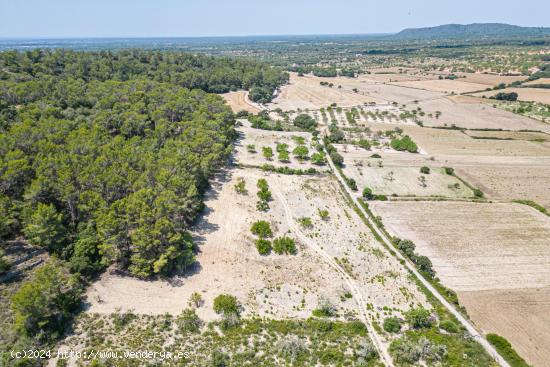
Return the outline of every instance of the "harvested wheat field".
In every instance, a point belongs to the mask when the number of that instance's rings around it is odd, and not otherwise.
[[[461,79],[457,80],[451,80],[443,79],[441,80],[437,79],[435,80],[414,81],[410,81],[391,83],[394,85],[410,88],[425,90],[436,92],[441,92],[447,94],[453,93],[458,94],[477,91],[485,89],[486,85],[469,82]]]
[[[524,76],[513,76],[492,74],[476,73],[465,73],[459,72],[455,74],[461,78],[460,80],[467,82],[485,85],[485,88],[489,87],[493,87],[498,85],[502,83],[509,84],[513,83],[513,82],[525,80],[527,78]]]
[[[550,124],[525,117],[497,108],[492,107],[490,100],[464,96],[452,96],[447,98],[433,99],[421,101],[418,105],[428,114],[437,111],[443,112],[439,118],[425,116],[421,118],[425,126],[450,127],[453,125],[469,129],[481,129],[485,128],[511,130],[527,130],[542,131],[550,134]]]
[[[471,184],[481,189],[489,198],[505,200],[532,200],[545,207],[550,209],[550,157],[527,157],[519,159],[513,159],[499,160],[489,157],[483,160],[477,157],[474,162],[468,161],[461,159],[461,162],[450,163],[455,169],[457,174]]]
[[[474,96],[483,97],[489,98],[499,93],[509,93],[514,92],[518,94],[518,100],[523,101],[530,101],[542,103],[546,104],[550,104],[550,89],[540,88],[508,88],[503,90],[491,91],[483,92],[474,94]]]
[[[548,291],[542,298],[534,297],[536,289],[550,287],[550,254],[548,250],[550,234],[550,218],[525,205],[444,202],[374,202],[370,205],[376,215],[382,216],[386,228],[393,235],[414,241],[420,254],[428,256],[432,260],[435,269],[443,284],[457,291],[460,299],[465,299],[465,306],[474,322],[479,323],[485,332],[492,332],[502,335],[513,342],[515,347],[532,363],[538,362],[537,366],[544,366],[541,361],[550,360],[550,335],[547,330],[548,310]],[[517,297],[522,292],[532,293],[530,298]],[[513,325],[533,325],[529,330]],[[497,291],[501,295],[496,300],[491,296]],[[473,305],[473,312],[469,312],[468,304]],[[516,312],[528,308],[528,313]],[[507,305],[503,310],[499,303]]]
[[[539,79],[533,80],[522,84],[526,86],[534,85],[538,85],[543,84],[550,85],[550,78],[541,78]]]
[[[248,91],[235,91],[233,92],[225,93],[221,95],[234,112],[236,113],[243,110],[251,113],[255,114],[261,111],[259,107],[248,99]]]
[[[381,99],[361,93],[356,93],[350,89],[360,86],[356,79],[346,78],[321,78],[310,75],[299,77],[296,73],[291,73],[290,81],[288,85],[283,86],[277,96],[270,105],[270,109],[280,108],[285,111],[301,109],[318,109],[336,103],[340,106],[347,107],[359,105],[370,102],[383,102]],[[326,82],[335,84],[332,88],[319,83]],[[338,88],[338,85],[347,85],[347,87]]]
[[[543,142],[550,141],[550,134],[535,132],[508,131],[478,131],[470,130],[465,132],[468,136],[481,139],[492,139],[497,140],[501,139],[532,141],[539,142]]]

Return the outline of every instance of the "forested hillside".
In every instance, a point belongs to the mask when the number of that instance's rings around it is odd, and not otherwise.
[[[85,53],[62,51],[5,52],[0,54],[1,77],[0,84],[0,229],[3,239],[22,235],[32,244],[42,246],[69,263],[72,270],[83,275],[91,275],[114,262],[139,277],[169,273],[193,263],[193,244],[186,231],[201,209],[201,194],[207,186],[207,179],[230,154],[234,120],[233,114],[220,97],[206,92],[220,92],[240,88],[272,90],[286,81],[287,75],[260,63],[183,54],[137,51]]]

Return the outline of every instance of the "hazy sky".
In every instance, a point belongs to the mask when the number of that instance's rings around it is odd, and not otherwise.
[[[500,22],[529,26],[550,26],[550,0],[452,0],[426,0],[422,1],[406,0],[267,0],[58,0],[0,0],[0,37],[120,37],[253,35],[314,34],[384,33],[395,32],[407,27],[430,26],[449,23]]]

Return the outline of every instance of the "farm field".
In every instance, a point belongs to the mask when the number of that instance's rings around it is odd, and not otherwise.
[[[550,141],[550,134],[534,132],[508,131],[478,131],[470,130],[465,132],[467,135],[475,138],[486,139],[493,139],[497,140],[500,139],[521,140],[526,141],[545,142]]]
[[[542,103],[546,104],[550,104],[550,89],[538,88],[507,88],[502,90],[482,92],[473,94],[474,96],[490,98],[498,93],[509,93],[514,92],[518,94],[518,100],[523,101],[530,101]]]
[[[424,156],[420,156],[415,160],[407,159],[407,153],[403,153],[391,151],[380,152],[382,159],[371,158],[372,152],[366,151],[360,148],[349,147],[345,148],[339,145],[339,151],[344,157],[346,164],[343,171],[346,176],[355,180],[361,192],[362,188],[369,187],[376,194],[416,197],[437,197],[460,198],[469,198],[473,196],[472,191],[455,177],[445,173],[442,167],[437,166],[437,163]],[[422,174],[419,169],[424,166],[431,168],[429,174]]]
[[[486,85],[461,80],[463,79],[451,80],[444,80],[435,80],[413,81],[396,82],[391,84],[403,87],[426,90],[436,92],[441,92],[447,94],[453,93],[458,94],[477,91],[485,89]]]
[[[474,321],[487,332],[497,333],[509,339],[528,361],[542,367],[549,357],[550,335],[546,329],[548,293],[550,285],[550,257],[547,250],[547,240],[550,236],[550,218],[527,206],[516,204],[494,204],[435,202],[377,202],[371,204],[371,209],[383,218],[386,229],[395,236],[412,240],[416,245],[419,253],[427,256],[432,260],[435,269],[443,284],[455,290]]]
[[[493,87],[503,83],[507,84],[507,85],[517,81],[521,81],[527,78],[524,76],[512,76],[491,74],[477,73],[469,73],[457,72],[456,75],[460,77],[462,81],[484,85],[487,87]]]
[[[541,78],[539,79],[534,80],[524,83],[523,85],[529,86],[530,85],[549,84],[550,84],[550,78]]]

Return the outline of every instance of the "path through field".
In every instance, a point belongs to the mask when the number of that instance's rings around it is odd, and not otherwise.
[[[367,305],[362,294],[359,290],[354,281],[344,269],[335,261],[316,243],[305,235],[293,219],[291,210],[284,197],[279,190],[273,188],[273,190],[281,202],[284,208],[287,224],[293,233],[297,236],[300,241],[316,252],[322,257],[324,261],[340,274],[345,281],[351,291],[358,306],[361,320],[366,325],[368,332],[378,351],[381,358],[386,366],[393,367],[394,365],[388,351],[387,346],[371,325],[366,311]]]

